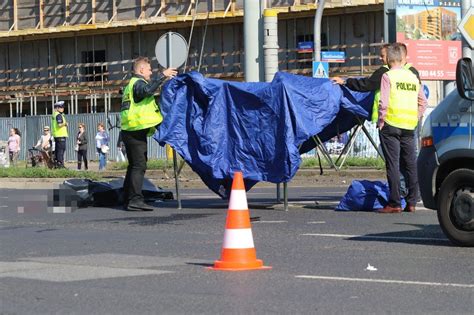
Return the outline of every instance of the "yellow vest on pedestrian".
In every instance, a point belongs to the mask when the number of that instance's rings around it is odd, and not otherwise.
[[[158,125],[163,121],[163,117],[153,95],[148,97],[147,97],[137,103],[134,101],[133,94],[133,85],[139,80],[147,81],[141,78],[133,77],[123,91],[121,111],[121,130],[133,131],[153,128]]]
[[[57,122],[56,118],[58,115],[62,115],[63,122],[65,125],[66,121],[65,115],[57,111],[55,111],[52,116],[52,120],[51,124],[52,128],[52,136],[55,138],[64,137],[68,137],[68,133],[67,126],[63,125],[61,128]]]
[[[418,78],[409,70],[403,68],[399,69],[390,70],[387,74],[390,80],[390,89],[389,102],[385,119],[385,122],[392,126],[403,129],[414,130],[418,123],[418,96],[420,88],[420,84]]]

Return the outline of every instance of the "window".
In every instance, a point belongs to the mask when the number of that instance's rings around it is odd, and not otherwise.
[[[89,81],[98,81],[107,80],[107,66],[87,66],[82,68],[82,81],[88,82]],[[106,61],[105,55],[105,50],[99,50],[95,51],[86,51],[82,52],[82,63],[98,63]]]

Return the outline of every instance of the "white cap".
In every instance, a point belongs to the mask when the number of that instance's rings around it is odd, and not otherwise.
[[[59,101],[55,103],[54,106],[55,107],[64,107],[64,103],[66,102],[63,101]]]

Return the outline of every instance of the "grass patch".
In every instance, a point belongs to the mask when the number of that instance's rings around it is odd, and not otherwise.
[[[11,167],[9,168],[0,168],[0,177],[5,178],[85,178],[93,180],[98,180],[102,178],[100,175],[94,172],[84,171],[79,171],[67,169],[49,169],[41,167],[30,168],[18,167]]]
[[[356,167],[363,167],[379,169],[385,169],[385,163],[380,157],[376,158],[348,157],[345,162],[343,168]],[[317,158],[303,158],[300,168],[314,168],[319,167],[319,162]],[[321,156],[321,163],[323,167],[328,167],[329,163]],[[333,158],[333,161],[337,160]]]
[[[159,170],[172,169],[173,167],[173,163],[172,161],[168,161],[165,159],[152,159],[147,161],[147,169],[150,170]],[[107,169],[110,170],[126,170],[128,165],[128,162],[113,162],[107,164]],[[178,166],[180,163],[181,159],[178,159]]]

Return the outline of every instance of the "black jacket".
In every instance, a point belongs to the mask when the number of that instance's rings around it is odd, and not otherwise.
[[[383,74],[389,71],[389,69],[383,66],[378,69],[369,77],[356,79],[357,78],[348,78],[345,83],[346,87],[352,90],[362,92],[366,92],[379,90],[381,85],[381,81]],[[421,83],[418,71],[414,67],[410,67],[409,70],[413,72],[417,77],[420,82]]]
[[[157,89],[159,88],[166,78],[165,77],[162,73],[159,73],[156,78],[151,80],[148,84],[144,81],[143,80],[139,80],[134,84],[133,89],[133,94],[134,102],[137,103],[141,101],[145,98],[151,96],[153,96]],[[144,79],[142,76],[134,74],[134,77]]]
[[[85,130],[82,134],[82,135],[79,136],[79,133],[77,134],[76,139],[80,141],[79,146],[79,150],[87,150],[87,145],[88,141],[87,138],[87,134]]]

